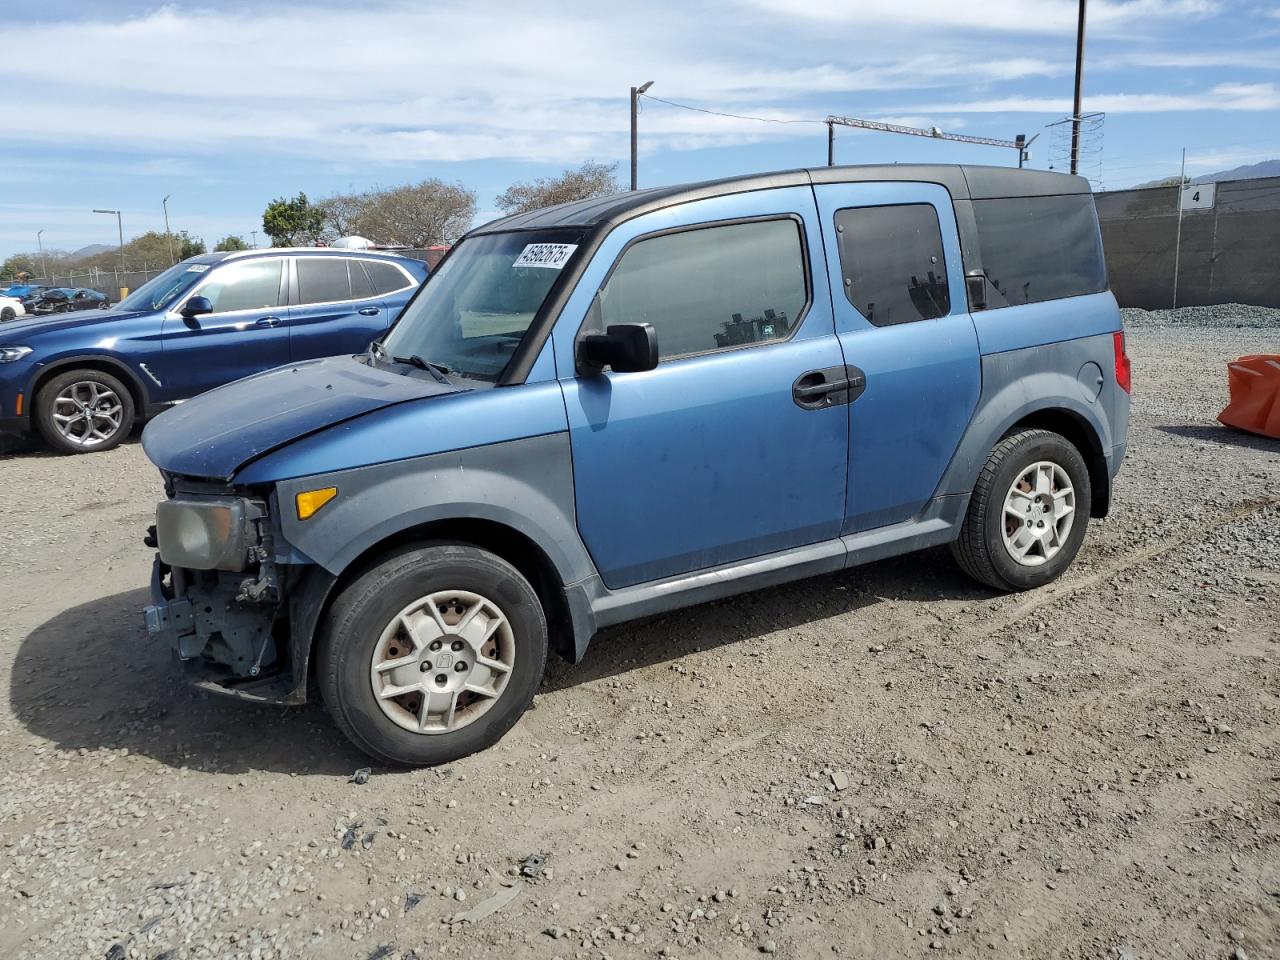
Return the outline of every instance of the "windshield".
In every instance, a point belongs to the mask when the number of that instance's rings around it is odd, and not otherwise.
[[[417,357],[468,378],[494,382],[501,375],[584,233],[580,228],[478,235],[462,241],[430,276],[419,295],[407,307],[383,344],[390,357]]]
[[[182,262],[170,268],[144,284],[119,302],[116,309],[129,310],[156,310],[166,307],[189,289],[210,269],[210,265],[204,263]]]

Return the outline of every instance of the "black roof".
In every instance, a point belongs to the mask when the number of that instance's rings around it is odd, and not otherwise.
[[[1059,173],[987,166],[926,164],[895,164],[822,167],[735,177],[625,192],[553,206],[492,221],[472,231],[477,234],[517,230],[578,226],[591,227],[620,222],[645,212],[695,200],[763,189],[816,184],[891,181],[936,183],[946,188],[954,200],[1075,194],[1090,193],[1089,182],[1082,177]]]

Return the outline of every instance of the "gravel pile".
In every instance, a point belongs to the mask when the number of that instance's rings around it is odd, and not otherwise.
[[[1182,307],[1175,310],[1158,310],[1150,311],[1139,308],[1126,308],[1121,311],[1126,327],[1195,327],[1253,329],[1280,329],[1280,309],[1240,304],[1221,304],[1223,305]]]

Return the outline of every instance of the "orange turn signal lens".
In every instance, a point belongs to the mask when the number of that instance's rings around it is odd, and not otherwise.
[[[23,402],[24,398],[22,393],[18,393],[16,400],[16,416],[22,416],[23,408]]]
[[[299,520],[307,520],[322,508],[327,503],[337,496],[339,490],[335,487],[327,487],[298,493],[295,498],[296,509]]]

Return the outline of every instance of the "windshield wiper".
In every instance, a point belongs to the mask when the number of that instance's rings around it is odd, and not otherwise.
[[[408,356],[393,356],[392,360],[398,363],[404,363],[429,372],[439,383],[449,385],[453,382],[447,377],[451,371],[446,366],[426,360],[416,354]]]

